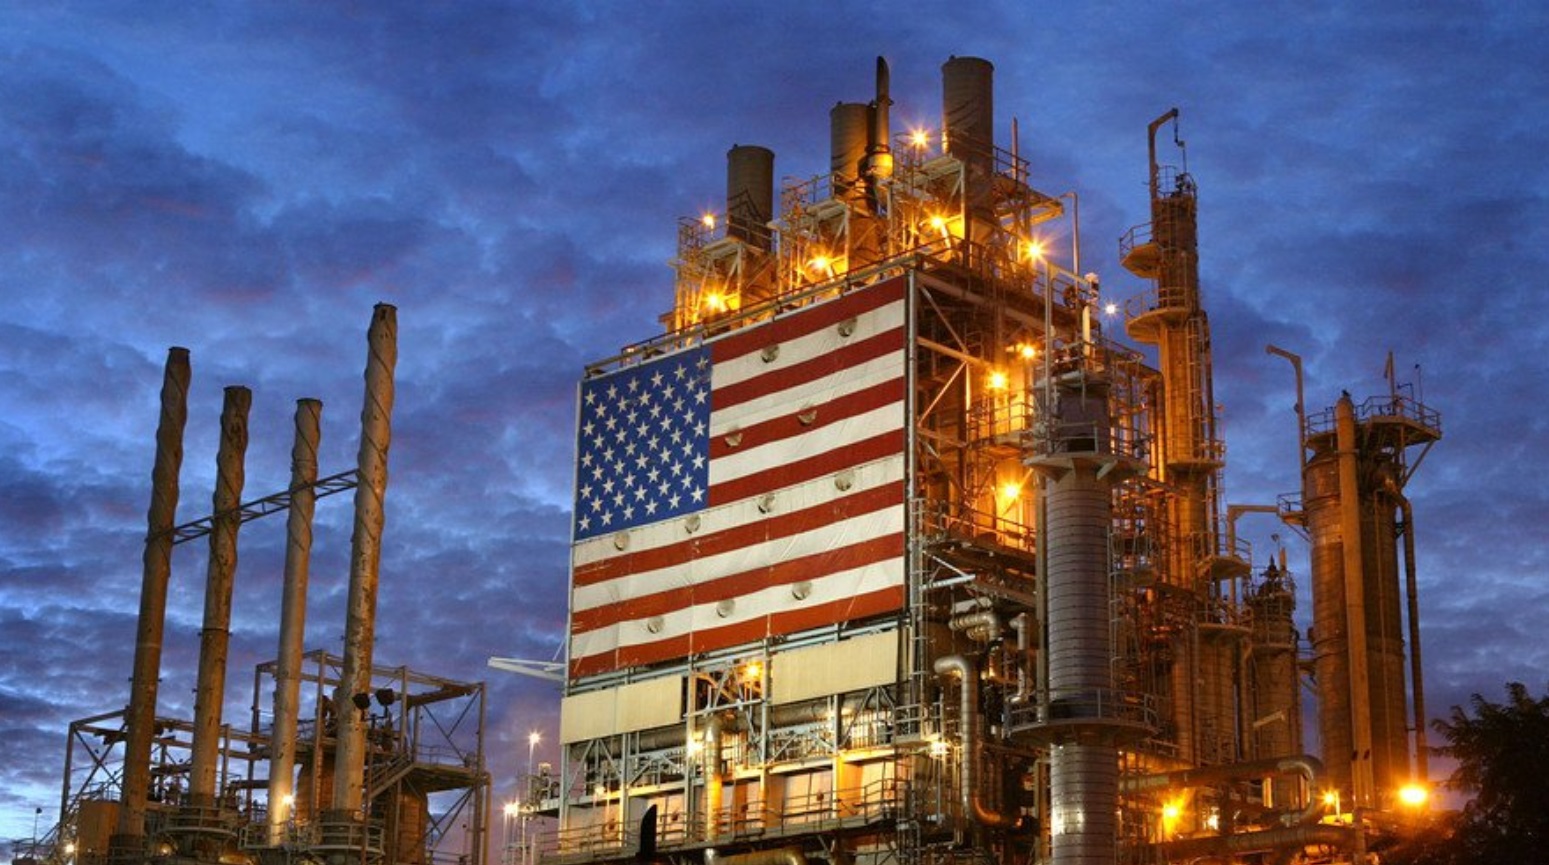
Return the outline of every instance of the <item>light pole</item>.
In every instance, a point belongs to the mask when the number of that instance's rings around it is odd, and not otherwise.
[[[512,829],[515,818],[519,815],[522,807],[520,800],[506,802],[503,808],[504,813],[502,847],[502,865],[515,865],[515,859],[513,847],[513,833]]]
[[[536,857],[533,843],[535,839],[529,836],[529,823],[538,803],[539,796],[535,776],[534,764],[535,750],[542,738],[539,730],[532,730],[528,737],[529,750],[525,793],[521,817],[521,829],[522,865],[536,865]]]

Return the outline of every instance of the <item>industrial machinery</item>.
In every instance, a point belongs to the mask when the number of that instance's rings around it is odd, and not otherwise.
[[[520,805],[558,819],[538,852],[549,865],[643,861],[769,865],[969,862],[1357,861],[1400,782],[1425,779],[1406,732],[1421,717],[1417,632],[1411,626],[1412,682],[1405,681],[1395,544],[1410,539],[1405,451],[1439,437],[1437,415],[1405,396],[1302,421],[1305,495],[1271,506],[1224,507],[1208,319],[1200,296],[1194,179],[1159,162],[1158,134],[1177,127],[1176,109],[1149,125],[1150,220],[1122,238],[1122,263],[1150,287],[1124,308],[1124,330],[1156,358],[1113,339],[1118,307],[1082,267],[1076,194],[1039,191],[1017,146],[996,147],[991,63],[957,56],[943,66],[942,128],[893,133],[888,65],[878,58],[875,98],[832,108],[830,170],[775,190],[772,152],[747,145],[729,151],[726,210],[680,223],[674,303],[659,334],[588,367],[581,383],[562,765]],[[1283,551],[1258,569],[1234,522],[1244,510],[1277,512],[1313,541],[1314,664],[1326,764],[1302,752],[1301,643],[1294,624],[1295,584]],[[1412,545],[1404,549],[1414,626]]]
[[[371,324],[358,469],[318,479],[317,459],[322,403],[298,400],[292,478],[284,492],[242,503],[249,390],[226,388],[213,514],[190,524],[174,526],[190,370],[188,350],[171,349],[164,376],[131,693],[127,708],[78,720],[69,729],[59,823],[45,837],[18,848],[26,865],[140,865],[144,863],[354,863],[358,865],[425,865],[445,861],[479,865],[483,860],[489,779],[483,752],[484,686],[373,663],[374,627],[396,349],[396,310],[379,304]],[[278,660],[258,665],[253,680],[251,724],[244,729],[222,720],[238,529],[250,520],[276,513],[287,513],[287,546]],[[158,714],[157,693],[172,551],[180,543],[208,537],[210,552],[193,719]],[[348,490],[356,492],[344,656],[302,650],[314,506],[317,499]]]

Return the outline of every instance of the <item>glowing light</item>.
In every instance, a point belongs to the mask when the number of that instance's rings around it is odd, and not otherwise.
[[[530,732],[528,739],[529,746],[535,746],[542,741],[541,733],[536,730]]]
[[[932,757],[941,758],[947,755],[950,747],[947,741],[943,738],[937,737],[931,741],[929,751]]]
[[[717,223],[717,216],[712,212],[707,212],[701,216],[701,222],[704,227],[709,230],[714,230]]]
[[[924,129],[915,129],[910,134],[909,142],[913,147],[923,150],[929,146],[929,133]]]
[[[939,215],[934,215],[929,218],[929,224],[931,228],[945,235],[947,234],[947,220],[943,217]]]
[[[67,842],[64,846],[64,852],[67,856],[72,855],[76,852],[76,844],[73,842]]]
[[[1009,380],[1005,372],[998,370],[994,370],[989,375],[987,379],[987,387],[991,390],[999,391],[1004,390],[1008,387]]]
[[[1118,310],[1117,303],[1109,302],[1104,305],[1103,310],[1104,314],[1108,316],[1112,316],[1116,314]]]
[[[1020,495],[1022,488],[1021,484],[1015,483],[1006,483],[1001,488],[1001,497],[1009,501],[1017,499]]]
[[[1428,798],[1428,790],[1424,785],[1416,784],[1407,784],[1400,788],[1398,792],[1399,801],[1404,805],[1410,807],[1419,807],[1424,805]]]
[[[1037,357],[1037,349],[1034,345],[1026,343],[1021,343],[1014,347],[1016,352],[1023,360],[1031,360]]]
[[[506,817],[513,817],[520,813],[521,807],[519,803],[515,801],[504,803],[503,810]],[[601,795],[600,791],[597,795]]]
[[[295,800],[294,795],[290,794],[286,794],[282,796],[282,805],[287,808],[293,807]]]
[[[747,662],[744,666],[742,670],[744,678],[751,680],[758,680],[762,674],[762,664],[757,660]]]
[[[727,310],[728,306],[726,297],[718,292],[709,292],[704,297],[704,305],[707,310],[711,312],[722,312]]]
[[[597,784],[594,790],[594,793],[597,798],[601,798],[607,796],[608,790],[604,784]]]
[[[829,257],[822,255],[818,255],[811,259],[809,263],[809,269],[815,272],[822,273],[826,273],[830,271],[832,266],[832,261]]]
[[[1035,261],[1042,260],[1044,256],[1044,243],[1040,240],[1034,239],[1026,242],[1024,246],[1025,253],[1028,258]]]
[[[1164,820],[1170,822],[1176,822],[1182,816],[1182,809],[1177,803],[1168,803],[1163,806],[1162,815]]]

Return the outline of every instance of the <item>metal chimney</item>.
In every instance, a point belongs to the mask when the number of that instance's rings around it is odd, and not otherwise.
[[[242,386],[225,387],[209,547],[209,558],[194,713],[189,790],[192,805],[196,808],[215,806],[218,769],[220,765],[221,724],[230,636],[232,596],[237,560],[237,536],[240,526],[240,506],[245,474],[244,459],[248,441],[248,416],[251,404],[251,390]]]
[[[989,61],[978,58],[953,56],[943,66],[943,127],[947,153],[964,164],[964,206],[971,230],[969,239],[982,240],[989,224],[994,220],[993,181],[995,166],[994,147],[993,66]]]
[[[282,609],[273,701],[273,736],[267,796],[270,846],[279,846],[283,840],[283,828],[292,817],[295,804],[294,785],[299,707],[299,693],[312,530],[317,495],[313,485],[317,479],[322,403],[315,399],[299,399],[296,407]]]
[[[736,145],[728,151],[727,208],[727,234],[765,251],[771,249],[772,239],[767,223],[773,218],[774,186],[774,152],[765,147]]]
[[[371,693],[372,657],[388,459],[394,391],[393,375],[397,356],[395,306],[377,303],[368,335],[368,351],[358,468],[343,667],[334,699],[338,727],[335,775],[330,822],[350,823],[360,818],[363,795],[365,752],[365,714],[354,705],[354,698]]]
[[[161,404],[152,477],[152,495],[147,517],[148,527],[143,562],[143,574],[130,699],[126,714],[126,736],[122,785],[123,804],[115,836],[110,843],[113,850],[135,856],[141,853],[150,780],[150,759],[154,734],[159,673],[175,520],[179,491],[178,481],[183,451],[183,434],[187,416],[187,394],[191,376],[189,350],[175,346],[169,350],[160,397]]]

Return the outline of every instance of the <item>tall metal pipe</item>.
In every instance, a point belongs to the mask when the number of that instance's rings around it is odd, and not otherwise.
[[[1421,647],[1413,517],[1412,507],[1407,497],[1395,489],[1394,494],[1398,502],[1404,526],[1404,560],[1406,589],[1408,634],[1410,647],[1412,713],[1414,722],[1415,748],[1414,780],[1421,783],[1429,782],[1428,751]]]
[[[772,235],[767,223],[774,217],[774,167],[775,155],[772,150],[760,146],[736,145],[729,150],[727,156],[727,234],[760,249],[769,250],[772,244]]]
[[[1336,405],[1335,411],[1340,520],[1344,581],[1344,606],[1349,674],[1353,761],[1351,769],[1351,781],[1355,806],[1368,807],[1376,805],[1372,758],[1373,741],[1370,696],[1370,684],[1361,523],[1355,410],[1351,398],[1345,393]]]
[[[183,448],[183,434],[187,416],[187,396],[191,375],[189,349],[175,346],[169,349],[160,396],[160,407],[143,564],[142,586],[128,710],[122,785],[123,805],[111,848],[131,855],[138,854],[145,834],[145,819],[150,781],[150,766],[167,596]]]
[[[338,727],[338,734],[331,820],[359,819],[364,794],[365,714],[354,706],[354,699],[371,691],[376,606],[394,389],[393,377],[397,356],[396,307],[386,304],[376,304],[369,332],[358,468],[343,665],[334,698]]]
[[[992,828],[1017,828],[1022,821],[987,806],[981,798],[978,771],[982,721],[979,705],[978,672],[973,662],[963,655],[950,655],[939,658],[934,662],[933,669],[939,675],[955,675],[961,682],[959,710],[960,769],[959,780],[961,805],[964,816]]]
[[[248,416],[251,405],[251,391],[244,386],[225,387],[217,461],[216,487],[214,491],[205,600],[194,711],[189,788],[191,803],[196,807],[210,807],[215,803],[220,754],[221,726],[230,635],[230,623],[234,580],[237,564],[237,536],[241,525],[240,506],[245,477],[244,461],[248,440]]]
[[[315,399],[299,399],[296,406],[282,606],[277,661],[274,677],[273,724],[268,790],[269,844],[277,847],[283,840],[283,830],[293,813],[301,669],[313,518],[317,494],[313,486],[317,479],[322,403]]]
[[[723,804],[724,766],[723,762],[724,720],[720,714],[711,714],[707,721],[703,746],[704,758],[704,812],[703,816],[705,840],[713,841],[719,833],[719,820]]]

